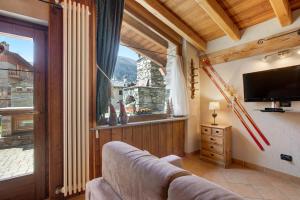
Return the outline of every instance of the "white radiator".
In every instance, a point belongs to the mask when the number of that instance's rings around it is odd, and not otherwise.
[[[85,190],[85,185],[89,178],[89,95],[89,86],[88,84],[89,72],[89,9],[87,6],[68,0],[64,0],[62,4],[63,10],[63,93],[63,115],[64,163],[64,178],[64,185],[62,191],[65,196],[74,194]]]

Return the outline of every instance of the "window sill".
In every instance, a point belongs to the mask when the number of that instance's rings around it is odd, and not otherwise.
[[[189,118],[186,116],[182,117],[176,117],[160,119],[150,120],[134,122],[130,122],[126,124],[119,124],[115,126],[104,125],[98,126],[94,128],[91,128],[90,131],[102,130],[106,129],[117,128],[128,127],[132,126],[136,126],[150,124],[163,123],[167,122],[176,121],[186,120]]]

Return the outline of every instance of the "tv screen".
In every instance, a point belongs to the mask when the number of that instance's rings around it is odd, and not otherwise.
[[[280,101],[300,101],[300,65],[288,67],[270,70],[258,72],[243,74],[244,96],[245,102],[257,102]]]

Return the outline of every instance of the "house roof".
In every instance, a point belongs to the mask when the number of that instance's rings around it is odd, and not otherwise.
[[[0,62],[6,62],[10,63],[14,65],[19,65],[24,67],[28,69],[28,70],[32,70],[33,66],[21,56],[17,53],[15,53],[7,50],[2,54],[0,54]]]

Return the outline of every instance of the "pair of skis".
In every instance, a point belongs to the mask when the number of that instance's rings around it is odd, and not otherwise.
[[[219,74],[218,74],[212,66],[208,58],[204,57],[205,58],[200,58],[201,61],[203,66],[202,68],[223,96],[227,102],[228,104],[232,106],[232,109],[235,114],[241,122],[258,147],[260,148],[260,150],[264,151],[264,148],[255,135],[242,116],[241,113],[245,116],[256,131],[265,143],[265,144],[270,145],[269,141],[258,127],[252,118],[246,110],[238,99],[237,97],[236,97],[232,94],[233,99],[231,100],[226,93],[222,88],[228,89],[229,89],[229,87]],[[218,80],[219,81],[216,80],[212,74],[212,73],[216,76]],[[218,81],[223,85],[222,86],[222,87],[218,84]]]

